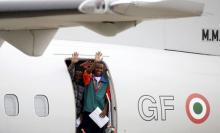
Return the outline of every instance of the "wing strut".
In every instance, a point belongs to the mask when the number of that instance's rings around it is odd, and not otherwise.
[[[57,30],[58,29],[47,29],[45,30],[20,30],[4,31],[0,31],[0,37],[23,52],[31,56],[38,56],[42,55],[45,50],[55,34]]]
[[[3,41],[0,37],[0,47],[1,47],[4,41],[4,39]]]

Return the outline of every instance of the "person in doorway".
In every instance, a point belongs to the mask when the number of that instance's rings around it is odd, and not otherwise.
[[[73,85],[75,98],[76,106],[76,118],[80,120],[78,121],[82,121],[82,117],[83,101],[83,96],[85,87],[84,87],[82,78],[83,72],[83,68],[79,65],[77,64],[79,60],[78,58],[78,54],[79,53],[75,52],[72,54],[71,63],[68,68],[72,81]]]
[[[106,98],[106,94],[109,90],[109,83],[107,79],[104,75],[105,67],[104,63],[102,61],[102,54],[101,52],[97,52],[95,56],[95,60],[91,63],[90,63],[89,67],[86,67],[86,69],[83,74],[83,81],[85,88],[84,96],[83,113],[82,128],[84,132],[89,133],[104,133],[106,126],[102,127],[104,128],[99,128],[97,124],[89,117],[89,114],[94,111],[98,106],[102,111],[99,116],[101,117],[105,117],[107,115],[108,111],[108,103]]]

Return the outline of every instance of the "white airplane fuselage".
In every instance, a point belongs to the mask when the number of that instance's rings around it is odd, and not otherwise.
[[[111,75],[110,80],[113,86],[111,88],[112,100],[116,102],[115,106],[114,115],[115,127],[118,133],[157,133],[161,132],[166,133],[208,133],[206,132],[217,133],[220,129],[219,125],[220,119],[219,109],[220,107],[219,99],[220,87],[220,58],[215,56],[210,56],[168,51],[134,47],[99,44],[93,44],[77,42],[57,41],[53,41],[50,45],[54,51],[41,57],[30,57],[19,52],[12,48],[2,47],[0,54],[0,91],[0,133],[46,133],[50,132],[57,133],[75,133],[75,104],[72,84],[65,61],[73,51],[78,51],[81,58],[93,58],[93,56],[82,56],[86,54],[93,55],[97,51],[102,51],[104,55],[104,60]],[[35,104],[35,95],[43,95],[47,97],[49,105],[49,114],[43,118],[36,115]],[[15,116],[8,116],[5,110],[5,95],[9,94],[16,95],[19,103],[19,113]],[[187,105],[187,101],[192,94],[198,94],[203,96],[208,102],[208,106],[205,101],[201,102],[202,108],[196,110],[196,105]],[[193,102],[198,104],[202,100],[197,97],[198,102]],[[190,113],[195,119],[190,118]],[[191,112],[187,113],[188,108]],[[199,117],[207,117],[203,119]],[[194,117],[193,115],[199,115]]]

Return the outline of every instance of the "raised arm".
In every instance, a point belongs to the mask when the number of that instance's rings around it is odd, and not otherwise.
[[[79,61],[78,56],[80,55],[76,52],[75,52],[72,54],[71,63],[68,67],[68,70],[71,76],[73,76],[73,75],[75,71],[75,64]]]
[[[80,65],[85,68],[85,70],[83,74],[83,81],[85,86],[87,86],[90,82],[92,75],[92,71],[94,70],[96,63],[102,61],[103,57],[102,58],[102,53],[101,52],[97,52],[95,56],[95,58],[94,62],[91,61],[87,61]]]

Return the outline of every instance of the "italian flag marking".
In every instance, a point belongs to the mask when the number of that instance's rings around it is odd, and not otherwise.
[[[208,117],[210,113],[210,106],[208,100],[203,96],[199,94],[195,93],[193,94],[192,94],[187,98],[186,105],[186,112],[188,116],[191,121],[197,124],[200,124],[207,120]]]

